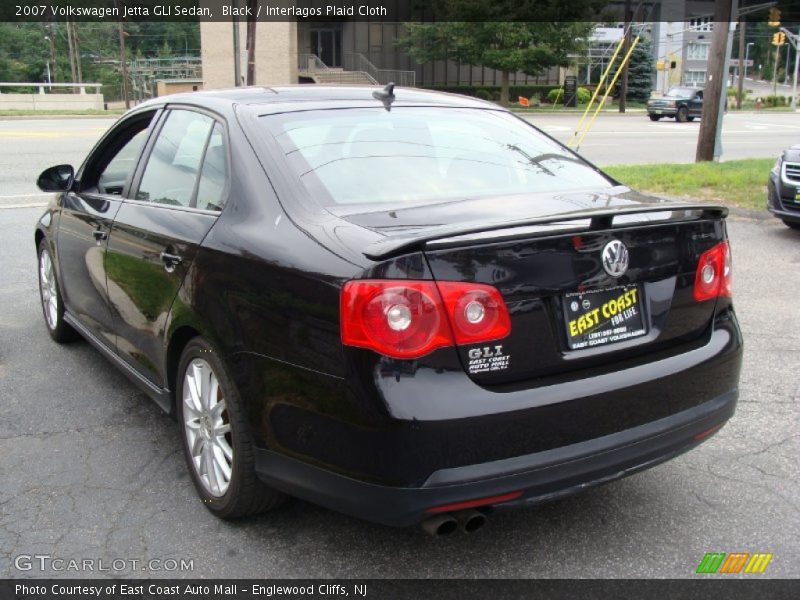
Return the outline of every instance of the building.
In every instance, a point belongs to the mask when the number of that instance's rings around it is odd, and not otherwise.
[[[422,66],[397,48],[395,43],[404,33],[404,24],[397,22],[365,22],[342,19],[329,22],[258,22],[256,37],[256,84],[271,85],[314,81],[321,83],[386,83],[393,81],[401,85],[414,85],[423,87],[464,85],[477,86],[500,86],[500,73],[495,70],[447,61],[436,61]],[[234,86],[233,33],[235,24],[230,22],[201,22],[201,37],[204,89]],[[561,75],[557,67],[538,77],[517,73],[511,75],[510,85],[546,83],[558,84]],[[240,22],[239,31],[242,75],[246,70],[245,23]]]
[[[661,22],[655,24],[656,56],[659,67],[656,85],[657,91],[666,92],[671,86],[680,85],[703,87],[707,79],[707,68],[713,25],[711,16],[703,16],[684,22]]]

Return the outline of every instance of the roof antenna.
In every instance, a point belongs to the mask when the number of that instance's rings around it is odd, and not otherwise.
[[[395,82],[390,82],[381,90],[373,91],[372,95],[375,99],[379,100],[383,103],[386,110],[391,112],[391,104],[396,98],[393,91],[395,86]]]

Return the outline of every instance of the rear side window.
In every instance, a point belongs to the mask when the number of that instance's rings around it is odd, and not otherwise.
[[[190,207],[194,199],[195,191],[203,162],[206,145],[215,123],[213,119],[203,114],[182,110],[172,110],[160,131],[149,157],[135,199],[175,206]]]
[[[312,197],[328,206],[382,204],[422,204],[471,198],[604,187],[612,187],[612,182],[559,144],[503,111],[424,107],[395,107],[389,112],[380,107],[373,108],[311,111],[265,116],[260,118],[278,143],[290,168]]]
[[[227,195],[228,172],[227,155],[223,130],[221,123],[216,123],[209,139],[201,171],[197,194],[196,207],[205,210],[221,210]]]

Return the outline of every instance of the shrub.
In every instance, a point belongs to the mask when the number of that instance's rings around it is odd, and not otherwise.
[[[562,104],[564,103],[564,92],[563,88],[555,88],[548,91],[547,98],[548,102]],[[586,104],[590,101],[592,93],[587,89],[580,86],[577,90],[577,100],[578,104]]]
[[[437,91],[455,93],[490,100],[495,96],[499,99],[500,87],[496,86],[442,85],[435,85],[428,88]],[[509,89],[509,98],[512,103],[517,101],[520,96],[540,100],[544,99],[547,93],[551,88],[552,84],[530,84],[526,85],[511,85]]]

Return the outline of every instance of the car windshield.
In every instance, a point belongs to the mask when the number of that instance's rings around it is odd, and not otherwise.
[[[671,88],[667,94],[667,97],[680,98],[690,97],[694,94],[695,90],[691,88]]]
[[[505,112],[493,110],[422,107],[395,107],[389,112],[382,107],[307,111],[264,116],[260,118],[277,141],[292,171],[311,196],[327,206],[376,204],[422,204],[477,197],[548,192],[585,188],[612,187],[613,183],[560,145]]]

